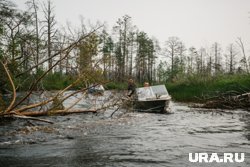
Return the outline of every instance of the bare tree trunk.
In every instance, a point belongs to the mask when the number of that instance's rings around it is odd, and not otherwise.
[[[39,67],[38,62],[39,64],[39,31],[38,22],[37,7],[35,1],[36,0],[32,0],[32,2],[35,14],[35,20],[36,34],[36,55],[35,64],[37,65],[36,68],[36,72],[38,72]]]
[[[51,0],[48,0],[47,3],[47,7],[44,3],[44,9],[43,11],[45,15],[46,26],[47,28],[46,32],[47,34],[47,52],[48,56],[47,54],[48,60],[48,68],[51,68],[53,63],[52,50],[52,39],[55,35],[57,31],[53,28],[55,28],[56,21],[55,20],[55,15],[51,12],[53,12],[53,7],[51,5]],[[54,71],[50,71],[51,74]]]
[[[133,35],[132,33],[131,40],[131,49],[130,53],[131,51],[130,59],[129,72],[129,76],[132,76],[133,64],[133,46],[134,40]]]
[[[6,64],[1,61],[0,62],[4,68],[4,69],[6,73],[10,83],[11,83],[13,93],[13,97],[11,102],[10,104],[7,108],[4,113],[9,113],[14,105],[14,104],[16,100],[16,88],[14,84],[13,80],[10,74],[9,69],[8,70],[7,64]]]
[[[49,61],[48,59],[48,64],[49,70],[52,66],[52,62],[51,53],[51,12],[50,1],[48,1],[48,9],[47,13],[48,11],[47,26],[47,49]]]
[[[241,50],[243,55],[243,59],[245,66],[246,72],[249,73],[249,67],[247,57],[246,57],[244,45],[241,39],[242,38],[238,38],[238,41],[236,41],[239,46]]]
[[[217,43],[215,43],[214,48],[214,54],[215,58],[214,62],[215,74],[219,73],[218,72],[218,49],[217,51],[218,47]]]

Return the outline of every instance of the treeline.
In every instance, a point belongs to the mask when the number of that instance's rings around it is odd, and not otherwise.
[[[8,91],[10,86],[4,65],[6,65],[10,73],[13,77],[18,89],[30,89],[30,83],[40,77],[42,82],[37,82],[36,87],[31,89],[38,89],[45,87],[53,89],[62,88],[72,83],[81,75],[82,84],[88,84],[92,82],[103,82],[107,81],[120,82],[124,82],[129,78],[133,78],[139,83],[146,81],[152,83],[159,82],[164,83],[168,81],[172,82],[183,81],[196,76],[205,80],[212,77],[223,75],[248,74],[250,61],[247,51],[241,38],[236,39],[236,42],[229,44],[224,52],[220,44],[216,42],[208,48],[202,47],[198,49],[194,47],[187,48],[183,42],[177,37],[169,37],[162,47],[156,38],[149,37],[147,33],[140,30],[132,23],[132,18],[126,15],[118,19],[115,25],[109,30],[103,25],[97,24],[93,26],[84,23],[83,19],[78,21],[82,23],[80,27],[71,27],[69,23],[66,27],[59,27],[56,18],[55,7],[50,0],[40,3],[36,0],[27,0],[27,10],[23,11],[16,6],[13,1],[5,0],[0,0],[0,59],[1,63],[0,68],[0,88],[2,92]],[[76,42],[79,38],[83,39]]]
[[[66,77],[72,79],[84,72],[83,82],[88,83],[95,79],[122,82],[133,76],[137,81],[142,82],[145,80],[153,81],[156,77],[156,49],[157,41],[149,38],[145,32],[140,31],[132,24],[131,17],[126,15],[119,19],[109,34],[105,25],[97,24],[93,26],[84,23],[83,19],[78,21],[82,22],[80,27],[71,27],[69,24],[64,27],[59,27],[54,10],[56,8],[51,1],[46,1],[41,4],[34,0],[28,0],[26,4],[28,10],[24,11],[19,10],[13,2],[8,0],[0,0],[0,14],[1,18],[0,25],[0,40],[1,44],[0,48],[1,72],[2,77],[0,83],[2,91],[8,88],[6,72],[4,71],[3,64],[6,64],[19,89],[28,87],[32,79],[38,77],[48,70],[49,72],[43,80],[53,79],[52,75],[57,74],[53,76]],[[69,50],[71,44],[81,37],[86,36],[77,46]],[[44,82],[45,85],[41,82],[40,86],[49,86]],[[64,53],[69,55],[63,59]]]
[[[161,61],[158,67],[159,79],[161,81],[167,80],[176,81],[185,80],[190,77],[197,76],[199,81],[201,78],[205,79],[209,79],[212,77],[217,77],[221,75],[228,75],[249,74],[249,65],[250,61],[249,56],[247,56],[246,50],[243,42],[241,38],[236,39],[235,43],[230,43],[224,52],[220,43],[214,42],[211,47],[202,47],[198,49],[194,47],[186,48],[182,41],[177,37],[170,37],[166,43],[165,47],[166,53],[165,55],[169,57],[169,62],[165,62]]]

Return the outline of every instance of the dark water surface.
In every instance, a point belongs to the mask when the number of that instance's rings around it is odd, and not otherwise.
[[[173,103],[174,114],[165,115],[161,114],[143,113],[139,113],[133,112],[122,114],[122,111],[118,111],[114,118],[108,118],[113,111],[109,111],[97,115],[93,114],[78,114],[63,116],[54,116],[45,118],[56,123],[52,125],[39,122],[28,122],[24,120],[14,120],[9,123],[1,122],[0,127],[0,166],[4,167],[11,166],[54,167],[95,166],[112,166],[116,167],[123,166],[168,166],[172,167],[191,166],[250,166],[250,114],[244,111],[221,112],[214,110],[194,109],[190,108],[185,104]],[[227,153],[245,153],[245,161],[242,163],[192,163],[188,161],[188,153],[197,153],[199,152],[216,153],[220,154]]]

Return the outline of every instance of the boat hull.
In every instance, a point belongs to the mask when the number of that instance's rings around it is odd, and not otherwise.
[[[158,99],[156,100],[137,101],[134,101],[134,110],[136,111],[143,112],[147,112],[162,113],[166,113],[170,112],[169,106],[170,100],[171,99]]]

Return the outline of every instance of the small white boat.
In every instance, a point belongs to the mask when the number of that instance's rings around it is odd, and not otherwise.
[[[134,105],[133,103],[133,108],[135,111],[148,112],[167,113],[171,112],[170,111],[169,102],[170,104],[171,97],[168,93],[167,89],[166,89],[165,85],[156,85],[158,86],[153,86],[137,88],[136,91],[136,96],[134,100],[133,99]]]

